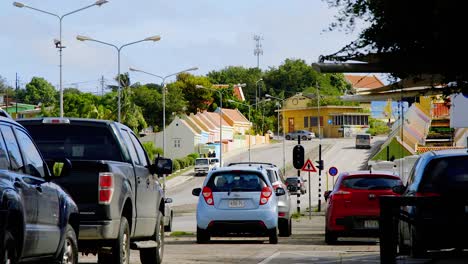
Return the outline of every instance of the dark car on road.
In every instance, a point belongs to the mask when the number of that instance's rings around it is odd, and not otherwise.
[[[285,183],[286,186],[289,191],[290,189],[290,193],[292,194],[296,194],[300,192],[300,194],[304,194],[307,192],[307,188],[305,182],[307,181],[301,177],[295,176],[290,176],[286,178]]]
[[[325,241],[328,245],[336,243],[338,237],[377,237],[379,234],[379,218],[380,212],[379,197],[385,195],[396,195],[393,190],[393,186],[402,186],[401,178],[391,172],[381,171],[358,171],[354,172],[343,172],[338,178],[335,187],[332,191],[326,191],[324,195],[327,202],[325,233]]]
[[[0,246],[0,257],[1,263],[16,263],[26,261],[33,261],[41,263],[78,263],[78,257],[77,238],[79,230],[79,218],[78,207],[69,195],[59,186],[53,182],[63,177],[60,172],[68,168],[66,162],[57,162],[62,169],[54,170],[58,172],[55,176],[51,174],[46,163],[26,129],[9,118],[0,117]]]
[[[435,250],[455,248],[461,251],[468,248],[468,228],[466,224],[468,217],[468,149],[455,150],[433,151],[422,154],[415,164],[408,178],[407,184],[402,188],[398,188],[403,197],[418,197],[429,199],[429,202],[418,205],[401,207],[401,217],[399,222],[398,245],[400,254],[410,254],[416,257],[424,255],[430,250]]]
[[[79,242],[79,250],[84,253],[98,254],[98,263],[128,263],[130,256],[130,249],[139,249],[141,263],[161,263],[163,259],[165,198],[158,176],[172,172],[171,160],[157,158],[155,164],[151,163],[139,140],[132,130],[123,124],[111,121],[73,118],[39,118],[19,120],[29,131],[46,159],[66,158],[71,161],[71,169],[67,174],[56,181],[71,194],[80,209],[79,225],[80,229]],[[159,165],[165,168],[161,170]]]

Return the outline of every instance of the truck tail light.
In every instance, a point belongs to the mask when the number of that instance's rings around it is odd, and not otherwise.
[[[205,186],[202,191],[202,194],[205,201],[208,205],[214,205],[213,193],[211,189],[209,187]]]
[[[112,199],[114,189],[113,180],[113,174],[109,172],[102,172],[104,173],[99,173],[99,204],[110,204],[110,203]]]
[[[272,194],[272,189],[270,187],[266,186],[265,188],[264,186],[261,192],[260,200],[259,204],[262,205],[266,204],[271,196]]]

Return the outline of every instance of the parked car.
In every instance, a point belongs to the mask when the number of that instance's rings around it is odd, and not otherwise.
[[[379,201],[379,197],[383,195],[397,195],[391,188],[402,185],[401,179],[396,175],[391,172],[381,171],[358,171],[354,172],[345,172],[340,174],[332,191],[326,191],[323,196],[327,202],[325,233],[325,241],[328,245],[336,243],[338,237],[377,237],[379,234],[379,218],[380,212]]]
[[[305,182],[308,181],[304,179],[301,177],[295,176],[291,176],[286,178],[285,183],[288,189],[289,190],[293,190],[289,192],[292,194],[297,194],[299,191],[302,195],[303,194],[307,193],[307,188]],[[288,186],[293,186],[293,188],[292,188]]]
[[[278,241],[277,229],[278,225],[278,215],[277,196],[285,195],[285,190],[282,188],[277,188],[275,192],[268,178],[266,170],[262,167],[237,165],[234,166],[223,167],[210,171],[201,188],[197,188],[193,189],[192,194],[199,197],[196,214],[197,224],[197,243],[205,243],[209,242],[211,237],[218,236],[268,236],[270,244],[276,244]]]
[[[41,263],[78,263],[78,246],[77,237],[79,233],[79,226],[78,222],[80,217],[77,206],[69,194],[54,182],[64,177],[61,173],[70,168],[66,160],[50,161],[62,168],[55,170],[57,174],[52,174],[35,144],[26,129],[11,119],[1,116],[0,121],[0,237],[2,241],[0,251],[1,263],[18,263],[26,260]]]
[[[315,138],[315,134],[316,133],[305,130],[298,130],[291,132],[287,133],[285,137],[287,141],[288,140],[294,140],[298,138],[296,137],[300,137],[303,140],[310,140],[313,138]]]
[[[165,210],[164,194],[157,176],[172,173],[172,161],[158,157],[153,165],[149,160],[148,156],[137,137],[131,129],[117,122],[110,121],[72,118],[38,118],[19,120],[30,132],[46,160],[60,159],[69,159],[72,164],[71,170],[65,175],[55,181],[70,193],[80,209],[79,226],[80,224],[79,250],[85,253],[98,254],[98,263],[126,263],[130,255],[130,248],[140,250],[140,259],[142,263],[161,263],[164,244],[164,223],[163,218]]]
[[[355,145],[356,149],[361,148],[366,148],[370,149],[371,147],[371,142],[372,136],[369,134],[357,134],[356,137],[355,141]]]
[[[171,204],[173,202],[172,198],[165,198],[165,204],[164,223],[164,231],[169,232],[173,231],[172,230],[173,214],[173,210]]]
[[[467,195],[468,191],[468,149],[455,150],[433,151],[421,154],[410,173],[407,184],[402,188],[395,188],[397,192],[401,193],[403,197],[427,197],[435,200],[421,206],[406,206],[401,208],[401,213],[408,221],[399,219],[398,246],[401,255],[410,254],[416,257],[425,255],[428,250],[436,250],[454,248],[462,251],[468,247],[466,237],[468,233],[466,222],[468,215]]]
[[[289,191],[286,194],[278,197],[278,225],[279,235],[283,237],[287,237],[291,236],[292,232],[292,210]],[[239,162],[235,163],[230,163],[229,166],[237,165],[256,166],[261,166],[266,169],[269,179],[274,189],[281,188],[287,191],[287,187],[283,179],[283,175],[280,169],[275,165],[271,163],[255,162]]]
[[[269,139],[273,139],[274,138],[274,134],[273,131],[269,130],[268,129],[266,133],[269,137]]]

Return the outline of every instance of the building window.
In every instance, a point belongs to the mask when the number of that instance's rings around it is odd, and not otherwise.
[[[181,146],[181,140],[179,139],[174,139],[174,148],[180,148]]]
[[[318,120],[317,122],[318,118],[316,117],[310,117],[310,127],[313,127],[318,126]],[[323,126],[323,117],[320,117],[320,126]]]
[[[307,121],[309,121],[309,117],[304,117],[304,128],[310,127],[309,126],[309,122]]]

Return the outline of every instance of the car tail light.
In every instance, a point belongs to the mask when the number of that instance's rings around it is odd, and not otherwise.
[[[278,215],[280,217],[285,217],[286,215],[286,213],[284,212],[279,212]]]
[[[338,199],[347,200],[351,199],[352,193],[348,191],[344,191],[340,190],[340,191],[335,192],[332,197],[332,198],[336,200]]]
[[[102,172],[104,173],[99,173],[99,204],[110,204],[110,203],[112,199],[114,187],[113,189],[113,174],[109,172]]]
[[[202,195],[205,201],[208,205],[214,205],[213,193],[212,191],[209,187],[205,186],[202,191]]]
[[[271,196],[272,195],[272,191],[270,187],[266,186],[267,187],[263,187],[262,192],[261,190],[260,203],[258,204],[262,205],[266,204]]]

